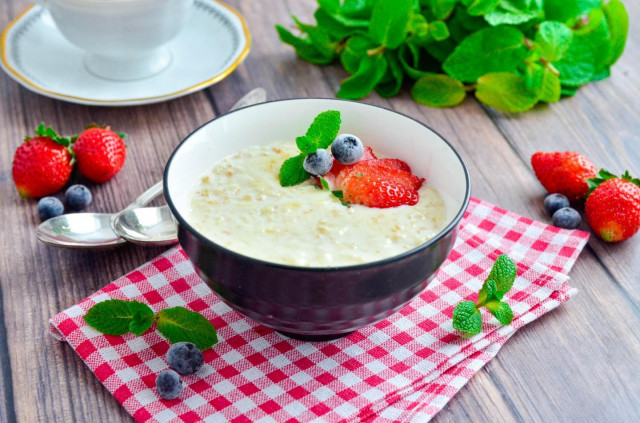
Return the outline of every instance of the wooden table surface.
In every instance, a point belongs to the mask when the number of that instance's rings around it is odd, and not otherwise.
[[[129,133],[127,165],[112,182],[91,187],[94,197],[90,211],[111,212],[122,208],[161,177],[166,160],[180,140],[198,126],[227,110],[242,95],[254,87],[265,87],[270,99],[333,96],[346,73],[338,66],[318,67],[296,59],[293,51],[279,41],[272,25],[290,22],[291,13],[309,19],[316,5],[313,0],[230,0],[247,19],[254,40],[250,56],[230,77],[209,89],[173,101],[141,107],[107,108],[80,106],[46,98],[25,90],[3,73],[0,77],[0,350],[2,369],[0,384],[0,422],[128,422],[132,420],[69,347],[49,336],[48,319],[163,251],[159,248],[125,247],[109,251],[73,251],[49,247],[37,241],[33,232],[38,222],[35,200],[19,199],[11,179],[11,160],[16,147],[42,120],[65,134],[73,134],[90,122],[109,123],[117,130]],[[481,421],[640,421],[640,235],[624,243],[610,246],[593,237],[570,274],[573,285],[581,291],[572,301],[520,330],[493,361],[483,368],[435,418],[438,422]],[[459,108],[440,110],[415,105],[406,91],[390,101],[372,95],[362,101],[398,110],[435,128],[457,148],[470,168],[473,195],[531,218],[548,221],[541,204],[545,194],[530,168],[529,157],[536,151],[577,150],[592,158],[597,165],[619,173],[627,169],[640,175],[640,27],[640,1],[626,0],[632,22],[626,52],[612,70],[612,78],[581,88],[575,97],[519,115],[504,114],[480,105],[470,97]],[[4,26],[29,4],[27,0],[0,1],[0,25]]]

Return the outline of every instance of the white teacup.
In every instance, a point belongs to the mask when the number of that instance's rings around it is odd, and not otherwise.
[[[114,80],[133,80],[148,77],[161,71],[169,65],[172,59],[171,53],[164,45],[178,34],[187,22],[194,0],[36,0],[47,8],[61,33],[72,43],[85,51],[85,65],[89,71],[98,76]]]

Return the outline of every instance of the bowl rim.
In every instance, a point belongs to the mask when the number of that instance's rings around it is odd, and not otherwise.
[[[399,261],[416,254],[434,245],[451,232],[460,222],[469,205],[471,194],[471,182],[468,169],[464,161],[458,152],[446,138],[429,126],[418,120],[403,113],[380,106],[357,101],[333,98],[310,97],[306,98],[295,98],[272,100],[244,107],[213,118],[200,126],[189,134],[177,145],[166,163],[163,175],[163,192],[168,205],[173,215],[181,226],[185,227],[188,231],[209,247],[222,250],[226,254],[258,265],[286,270],[293,270],[301,272],[328,272],[361,270],[390,264]],[[178,152],[196,133],[213,122],[249,108],[260,107],[273,103],[304,101],[309,100],[326,100],[350,103],[356,103],[364,106],[378,108],[414,121],[437,135],[452,151],[458,159],[464,172],[466,187],[463,203],[454,218],[434,237],[414,248],[393,256],[371,262],[342,266],[298,266],[258,259],[229,249],[215,242],[202,234],[187,222],[185,218],[178,212],[168,188],[168,175],[172,164]]]

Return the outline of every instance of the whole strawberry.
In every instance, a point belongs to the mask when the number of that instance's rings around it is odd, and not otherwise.
[[[113,178],[120,170],[124,164],[126,156],[126,149],[123,139],[126,135],[113,132],[108,126],[103,128],[92,125],[79,135],[75,141],[73,147],[78,165],[78,170],[80,174],[92,181],[99,183],[105,182]]]
[[[549,193],[557,193],[565,195],[571,200],[579,200],[585,198],[589,190],[587,179],[596,177],[597,170],[590,160],[580,153],[572,152],[537,152],[531,158],[532,166],[537,178]]]
[[[608,242],[617,242],[625,240],[633,236],[640,228],[640,179],[635,179],[631,177],[628,171],[620,178],[605,170],[601,170],[597,178],[589,179],[589,184],[592,190],[588,196],[585,205],[586,220],[596,235]]]
[[[43,197],[54,193],[62,189],[67,183],[70,177],[74,161],[73,154],[69,147],[71,139],[58,136],[54,130],[41,124],[35,131],[36,137],[31,138],[27,137],[24,143],[19,146],[14,155],[12,170],[13,179],[18,192],[21,197]]]

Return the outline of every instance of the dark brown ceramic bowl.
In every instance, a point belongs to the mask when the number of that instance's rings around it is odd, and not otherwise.
[[[468,171],[462,159],[449,143],[427,126],[399,113],[367,104],[331,99],[292,99],[265,103],[245,108],[214,119],[193,132],[176,148],[165,169],[164,190],[167,201],[178,223],[179,241],[200,275],[229,306],[260,323],[295,338],[313,340],[336,338],[381,320],[403,307],[426,287],[453,247],[461,218],[467,207],[470,195],[470,183]],[[356,134],[377,152],[388,157],[396,157],[408,162],[414,173],[427,179],[428,183],[439,191],[447,206],[447,224],[438,235],[418,247],[397,256],[370,263],[338,267],[299,267],[262,261],[227,249],[198,232],[188,221],[191,193],[202,175],[219,160],[254,145],[282,140],[291,140],[303,133],[316,115],[329,109],[341,111],[342,120],[341,132]]]

